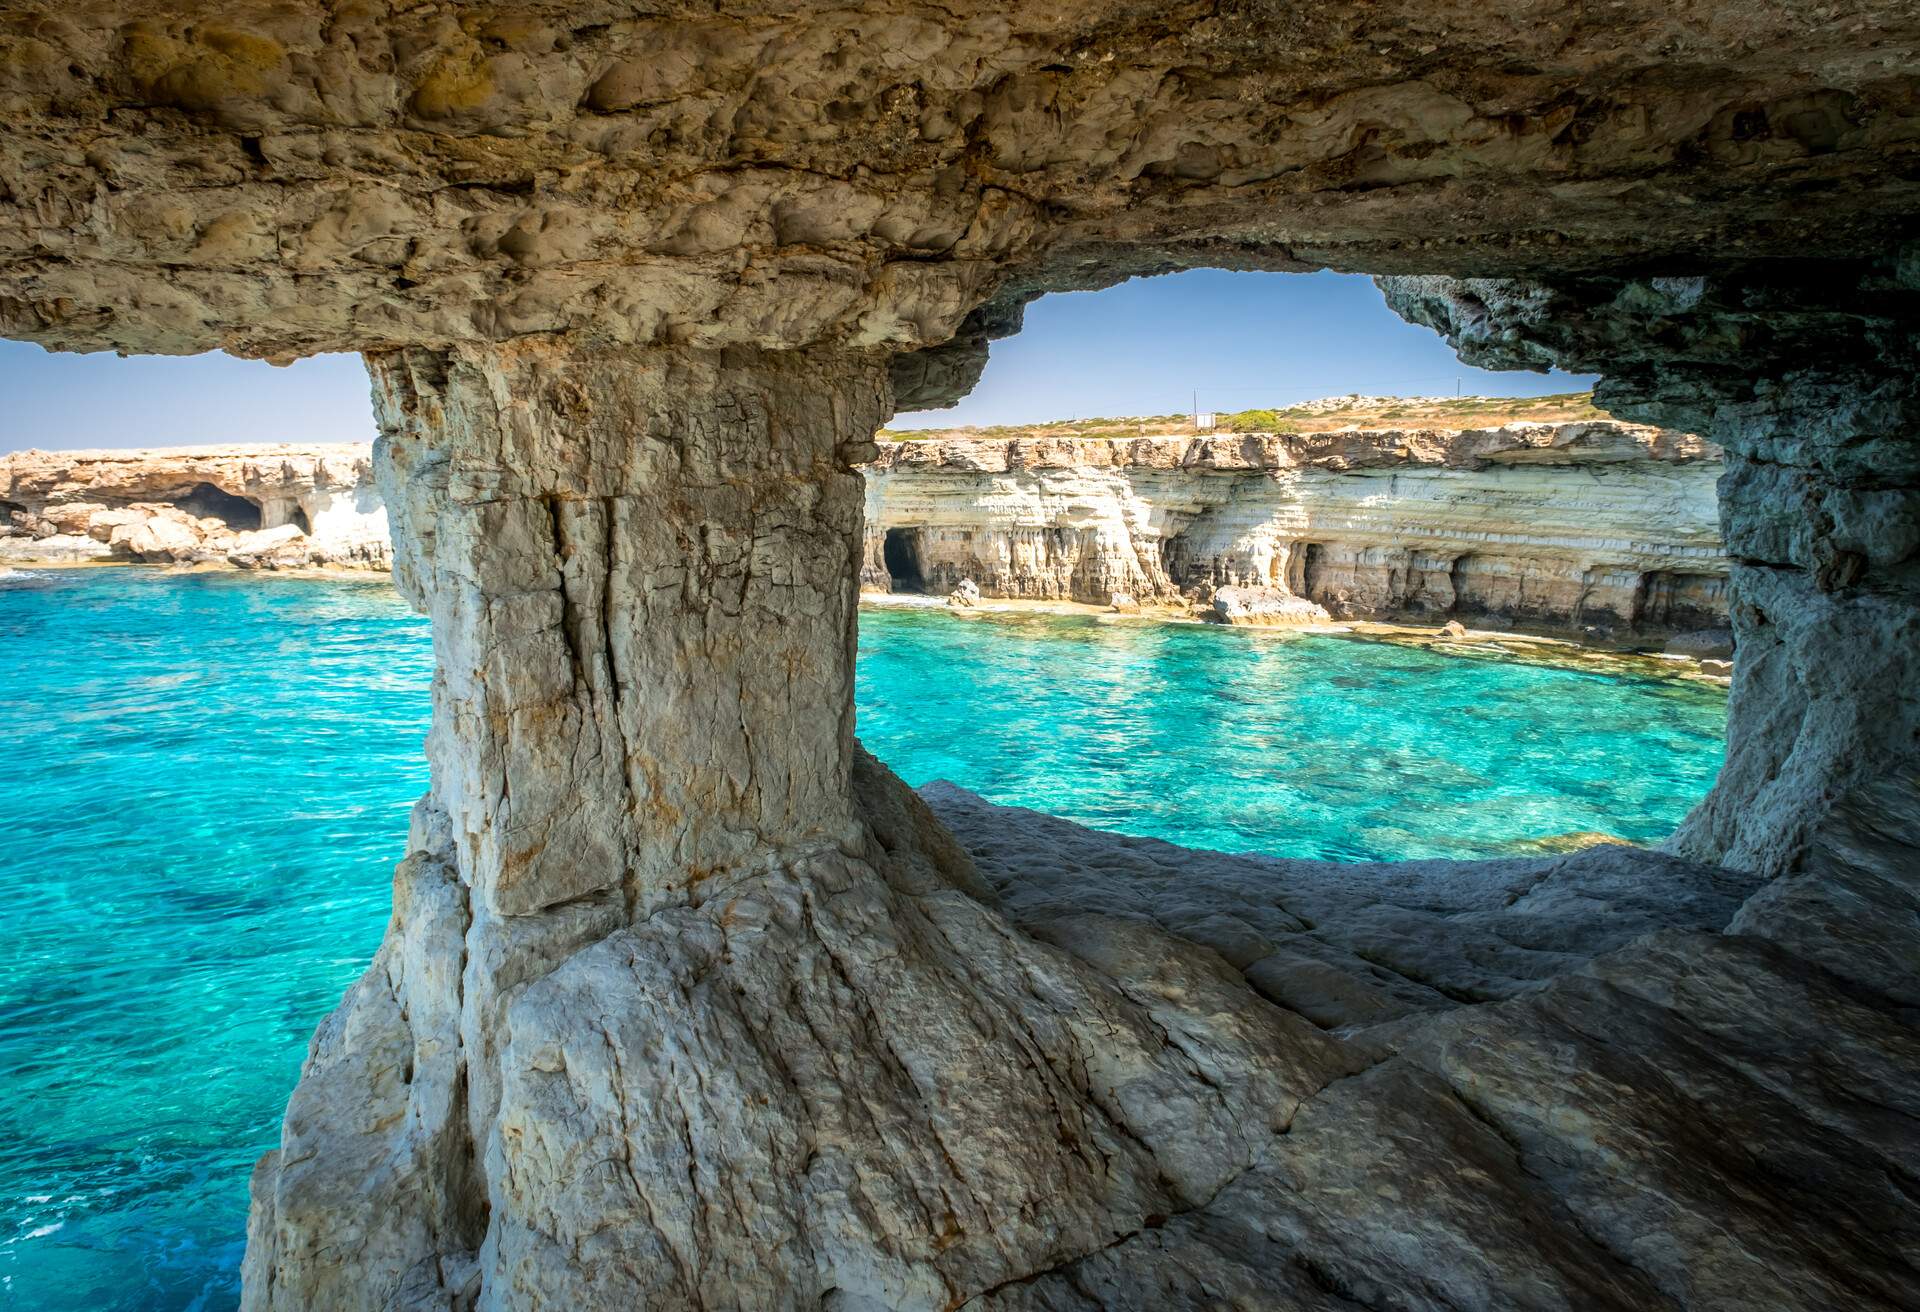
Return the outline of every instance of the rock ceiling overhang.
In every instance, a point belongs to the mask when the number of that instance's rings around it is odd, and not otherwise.
[[[963,338],[959,370],[1038,293],[1192,265],[1543,277],[1655,268],[1696,273],[1782,257],[1871,258],[1910,232],[1920,201],[1920,12],[1904,0],[1833,4],[1352,3],[1328,5],[661,5],[107,4],[84,0],[54,8],[0,5],[0,333],[64,349],[187,352],[218,348],[261,357],[572,332],[619,342],[780,347],[824,341],[904,352]],[[930,397],[960,384],[923,378]]]

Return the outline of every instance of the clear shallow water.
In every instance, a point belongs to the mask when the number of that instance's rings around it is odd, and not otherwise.
[[[276,1132],[311,1031],[372,954],[388,916],[390,867],[402,851],[410,803],[423,789],[430,658],[425,628],[385,585],[121,571],[55,571],[0,581],[0,1172],[0,1305],[12,1309],[221,1309],[236,1303],[249,1169]],[[1354,641],[1034,617],[974,618],[887,610],[863,612],[859,696],[862,737],[913,784],[947,776],[996,799],[1187,844],[1308,856],[1476,855],[1503,850],[1516,839],[1583,829],[1656,839],[1704,792],[1719,761],[1725,698],[1707,688],[1473,660]]]
[[[386,584],[261,583],[232,575],[169,576],[120,569],[53,572],[0,583],[0,944],[0,1306],[24,1309],[222,1308],[236,1303],[249,1164],[277,1141],[277,1122],[313,1029],[375,950],[389,910],[389,870],[405,839],[409,806],[427,784],[423,752],[431,661],[424,629]]]
[[[1364,860],[1511,855],[1517,841],[1594,830],[1641,842],[1664,839],[1709,788],[1723,753],[1726,695],[1698,682],[1659,677],[1633,678],[1339,637],[1003,613],[956,618],[938,610],[863,611],[857,702],[864,743],[914,786],[947,777],[1001,803],[1034,807],[1097,827],[1207,848],[1293,857]]]

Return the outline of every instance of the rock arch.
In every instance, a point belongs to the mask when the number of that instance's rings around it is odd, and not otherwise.
[[[378,959],[319,1032],[276,1151],[256,1171],[245,1284],[248,1307],[1196,1307],[1213,1305],[1739,1307],[1763,1281],[1779,1307],[1900,1306],[1915,1287],[1913,966],[1915,499],[1915,15],[1907,5],[1710,7],[1703,23],[1646,1],[1546,18],[1516,5],[1019,11],[997,4],[715,13],[187,3],[145,18],[90,1],[0,17],[0,333],[70,349],[368,354],[401,585],[435,624],[434,765]],[[1614,413],[1707,434],[1737,457],[1724,494],[1741,654],[1727,769],[1671,857],[1602,853],[1493,871],[1319,872],[1273,904],[1274,869],[1161,854],[1159,877],[1072,834],[936,797],[949,824],[1017,832],[1079,881],[980,859],[852,740],[851,664],[862,511],[851,468],[891,410],[952,400],[1036,294],[1205,265],[1377,272],[1395,305],[1482,363],[1601,371]],[[1170,896],[1163,870],[1186,861],[1205,897]]]

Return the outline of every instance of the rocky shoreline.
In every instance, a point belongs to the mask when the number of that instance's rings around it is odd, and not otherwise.
[[[961,608],[1017,606],[1132,614],[1155,620],[1316,629],[1422,642],[1466,640],[1538,656],[1542,638],[1570,641],[1578,651],[1654,651],[1699,660],[1707,677],[1724,677],[1732,648],[1712,494],[1720,451],[1698,438],[1637,425],[1584,421],[1459,430],[1410,429],[1126,438],[936,438],[884,444],[862,471],[868,499],[861,592],[867,602],[957,596]],[[16,453],[0,457],[0,565],[149,564],[304,575],[390,569],[393,549],[369,443]],[[895,576],[903,545],[912,578]]]
[[[374,481],[370,444],[218,446],[144,450],[28,451],[0,456],[0,564],[71,564],[125,562],[273,570],[384,570],[391,567],[392,551],[386,513]]]
[[[1609,645],[1629,645],[1727,626],[1726,557],[1719,542],[1715,486],[1721,467],[1720,449],[1697,437],[1632,424],[1584,421],[1457,430],[1379,429],[1297,434],[1142,437],[1124,440],[941,437],[887,444],[866,470],[867,508],[862,588],[943,593],[969,580],[986,596],[1169,607],[1230,623],[1288,625],[1343,620],[1464,621],[1484,629],[1532,629]]]
[[[1678,678],[1727,687],[1733,671],[1731,632],[1706,629],[1674,636],[1662,643],[1593,640],[1511,627],[1467,627],[1456,622],[1440,625],[1323,618],[1299,623],[1239,626],[1280,635],[1320,635],[1438,650],[1466,657],[1484,657],[1619,676]],[[861,607],[939,611],[962,616],[1030,615],[1088,619],[1117,623],[1216,625],[1223,623],[1210,612],[1189,607],[1151,605],[1125,608],[1073,601],[985,597],[968,604],[919,594],[869,593],[861,595]]]

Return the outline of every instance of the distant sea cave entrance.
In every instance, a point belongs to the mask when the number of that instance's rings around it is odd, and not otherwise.
[[[924,571],[921,532],[919,528],[892,528],[885,531],[883,546],[883,562],[891,581],[892,591],[899,592],[924,593],[927,585]]]
[[[173,504],[178,508],[198,518],[217,518],[233,531],[257,531],[262,525],[262,510],[259,504],[247,498],[229,493],[203,481],[191,489],[186,496],[175,499]]]

